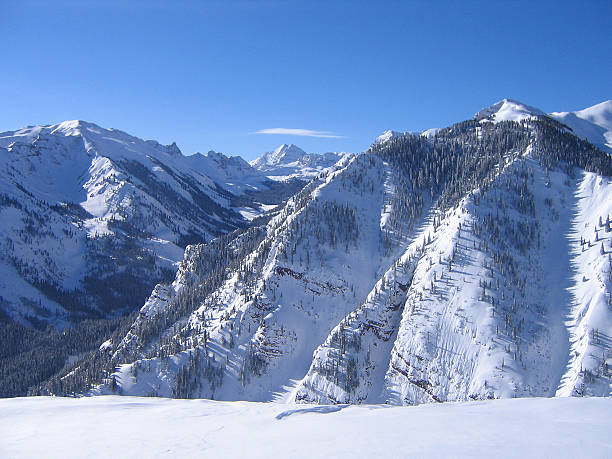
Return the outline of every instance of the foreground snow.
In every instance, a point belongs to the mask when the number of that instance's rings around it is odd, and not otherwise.
[[[356,406],[313,406],[266,403],[234,402],[105,396],[75,399],[55,398],[24,398],[0,400],[1,457],[159,457],[163,456],[188,457],[531,457],[612,457],[612,440],[609,434],[609,421],[612,414],[612,398],[521,399],[427,405],[414,407]]]

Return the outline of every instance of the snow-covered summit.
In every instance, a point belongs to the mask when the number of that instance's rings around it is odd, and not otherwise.
[[[384,143],[394,138],[400,137],[408,135],[419,135],[419,133],[415,133],[410,131],[404,131],[387,130],[376,138],[376,140],[372,143],[375,145]]]
[[[603,102],[579,111],[571,112],[554,112],[549,115],[570,127],[576,135],[586,139],[603,150],[612,153],[612,100],[608,100]]]
[[[484,109],[475,114],[474,119],[481,121],[490,121],[494,122],[507,121],[520,121],[541,116],[548,116],[566,125],[577,136],[587,140],[604,151],[612,154],[612,100],[608,100],[590,107],[578,111],[554,112],[547,114],[537,108],[522,103],[512,99],[504,99]]]
[[[252,166],[257,168],[264,165],[269,166],[275,166],[281,164],[286,164],[298,161],[304,156],[306,155],[306,152],[294,144],[282,144],[273,151],[265,153],[260,157],[251,162]]]
[[[496,122],[503,121],[520,121],[529,118],[545,115],[545,113],[538,109],[515,100],[506,98],[492,105],[481,110],[474,115],[474,119],[478,121],[483,121],[483,120]],[[381,145],[395,138],[413,135],[414,136],[422,136],[428,138],[434,137],[441,129],[437,128],[432,128],[421,132],[405,131],[388,130],[376,138],[371,146]]]
[[[481,110],[474,115],[475,120],[488,120],[496,122],[503,121],[518,121],[543,115],[545,113],[534,107],[532,107],[515,100],[506,98],[488,107]]]
[[[331,152],[321,154],[307,153],[297,146],[293,144],[284,144],[271,151],[265,153],[257,159],[251,161],[250,165],[271,179],[276,180],[284,180],[296,178],[301,179],[309,179],[326,169],[332,166],[348,154]]]

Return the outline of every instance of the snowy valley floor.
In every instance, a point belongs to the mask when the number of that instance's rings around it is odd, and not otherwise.
[[[523,457],[612,457],[612,398],[516,399],[406,407],[368,406],[317,406],[262,403],[103,396],[74,399],[42,397],[0,400],[0,458],[38,457],[267,457]]]

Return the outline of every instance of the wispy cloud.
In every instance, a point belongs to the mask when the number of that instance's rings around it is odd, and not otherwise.
[[[325,138],[341,138],[345,137],[334,133],[327,131],[320,131],[304,129],[278,128],[271,128],[267,129],[263,129],[252,133],[255,134],[276,134],[300,136],[310,137]]]

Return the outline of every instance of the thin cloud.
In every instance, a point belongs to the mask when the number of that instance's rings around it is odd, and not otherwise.
[[[278,128],[271,128],[267,129],[258,130],[252,134],[275,134],[301,136],[309,137],[326,138],[344,138],[344,136],[338,135],[328,131],[320,131],[304,129]]]

